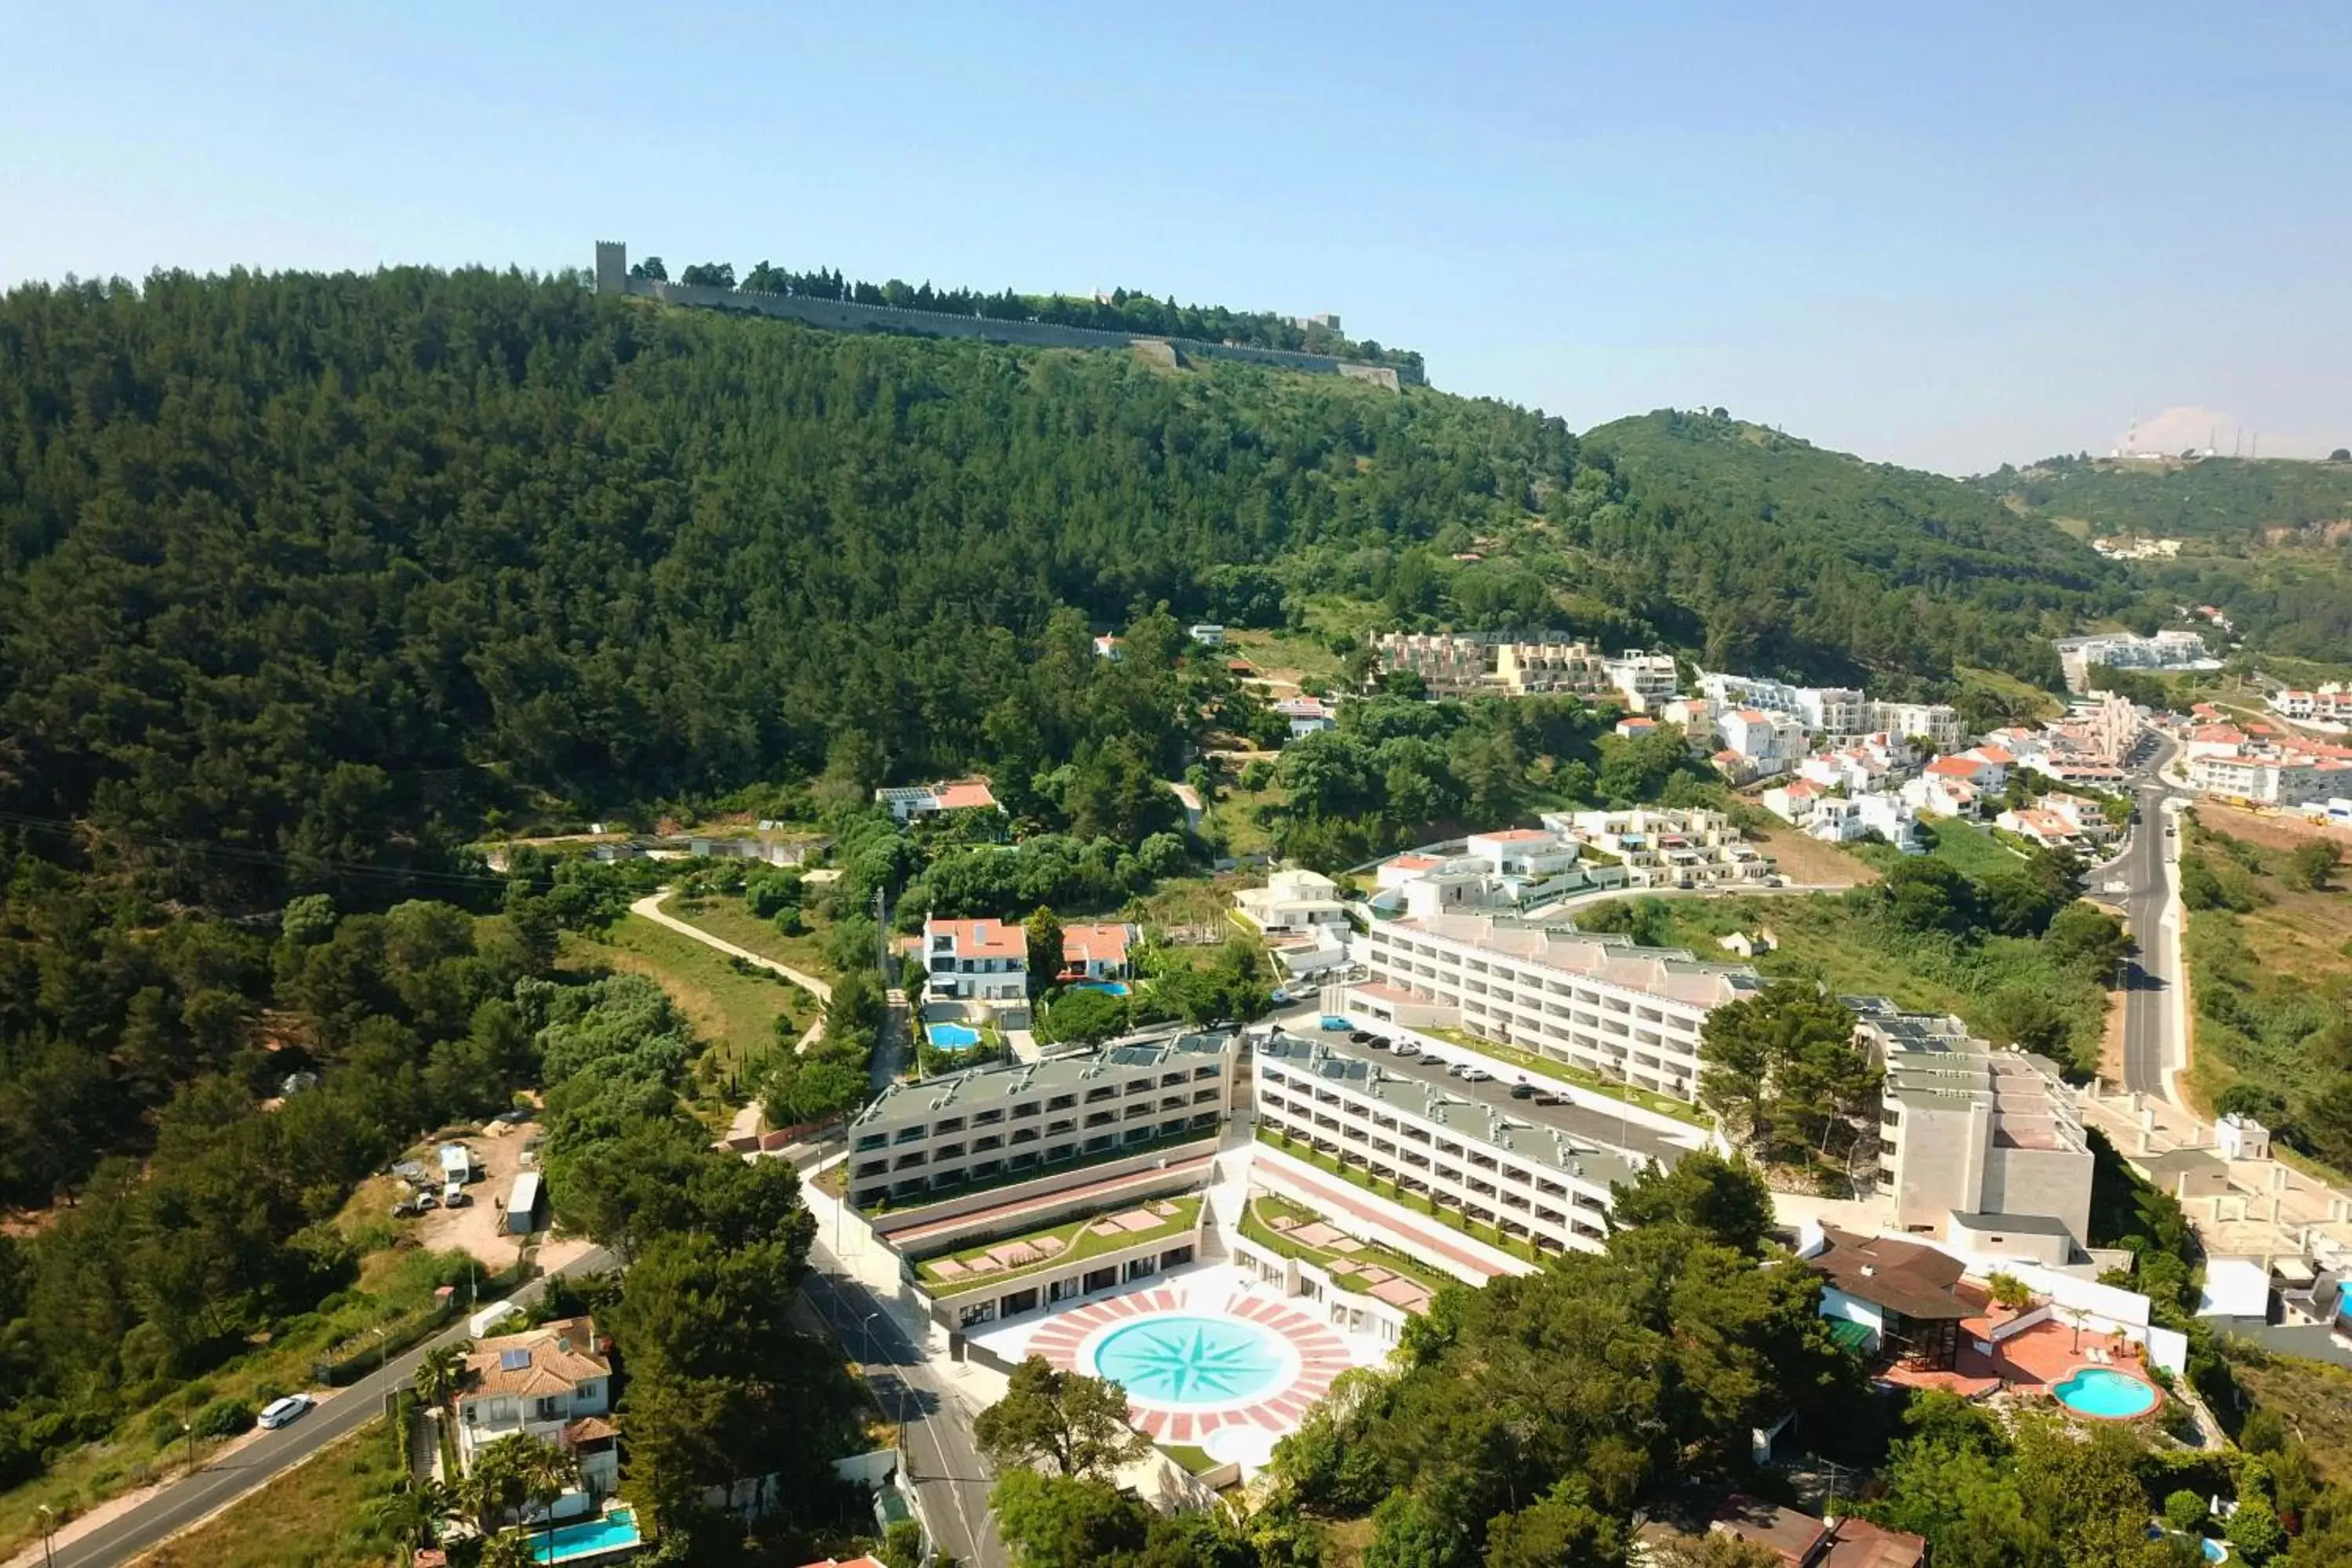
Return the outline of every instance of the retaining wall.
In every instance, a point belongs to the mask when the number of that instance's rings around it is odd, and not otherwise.
[[[1124,350],[1137,344],[1154,345],[1154,353],[1244,361],[1285,369],[1366,380],[1396,391],[1404,378],[1395,367],[1345,362],[1334,356],[1083,328],[1035,321],[1002,320],[645,279],[622,279],[622,293],[676,304],[760,314],[841,331],[897,331],[937,337],[978,339],[1025,346]]]

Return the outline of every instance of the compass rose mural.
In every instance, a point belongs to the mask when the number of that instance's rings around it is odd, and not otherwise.
[[[1339,1334],[1304,1313],[1273,1300],[1244,1292],[1214,1297],[1161,1287],[1103,1300],[1064,1315],[1041,1327],[1026,1347],[1064,1370],[1076,1370],[1120,1383],[1128,1394],[1133,1424],[1160,1440],[1195,1444],[1220,1429],[1242,1427],[1278,1435],[1293,1430],[1308,1408],[1353,1362]]]

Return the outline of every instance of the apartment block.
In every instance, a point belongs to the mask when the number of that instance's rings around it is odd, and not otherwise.
[[[1258,1047],[1253,1072],[1255,1105],[1261,1127],[1304,1143],[1348,1166],[1551,1251],[1598,1250],[1605,1239],[1612,1183],[1631,1183],[1654,1160],[1670,1168],[1681,1149],[1555,1096],[1515,1100],[1501,1084],[1472,1085],[1408,1058],[1384,1059],[1354,1048],[1278,1033]]]
[[[1689,1101],[1696,1096],[1699,1030],[1711,1008],[1762,988],[1763,981],[1748,967],[1705,963],[1682,951],[1637,947],[1624,935],[1573,932],[1480,915],[1445,914],[1424,919],[1378,922],[1354,946],[1370,978],[1352,990],[1357,1011],[1408,1027],[1453,1027]]]
[[[1382,670],[1406,672],[1419,676],[1432,697],[1472,696],[1489,689],[1495,660],[1493,639],[1464,634],[1392,633],[1382,634],[1376,642]]]
[[[1952,1225],[1974,1234],[2003,1227],[2031,1229],[2035,1218],[2062,1223],[2077,1247],[2086,1238],[2093,1163],[2074,1092],[2053,1062],[2030,1053],[1993,1049],[1952,1016],[1906,1013],[1883,998],[1843,998],[1858,1014],[1858,1038],[1871,1047],[1885,1067],[1880,1166],[1882,1186],[1895,1197],[1895,1223],[1906,1229],[1943,1236]]]
[[[1541,819],[1546,828],[1570,837],[1623,866],[1625,887],[1637,889],[1659,887],[1689,888],[1747,884],[1764,885],[1773,874],[1771,859],[1743,841],[1741,832],[1726,813],[1704,808],[1636,808],[1545,814]]]
[[[918,1201],[928,1192],[1048,1173],[1079,1160],[1113,1156],[1125,1148],[1192,1133],[1212,1135],[1229,1106],[1234,1073],[1234,1039],[1223,1032],[1122,1040],[1090,1050],[1026,1063],[988,1066],[918,1083],[892,1085],[858,1114],[849,1127],[848,1190],[854,1205]]]
[[[2268,752],[2253,754],[2194,756],[2187,767],[2190,785],[2203,794],[2274,805],[2297,805],[2352,791],[2352,763],[2341,758],[2290,752]]]
[[[1609,682],[1634,712],[1650,713],[1675,698],[1679,689],[1679,675],[1671,654],[1629,650],[1606,661],[1604,668]]]
[[[1497,644],[1495,650],[1494,683],[1507,695],[1518,696],[1558,694],[1598,695],[1613,690],[1605,657],[1583,642],[1516,642]]]

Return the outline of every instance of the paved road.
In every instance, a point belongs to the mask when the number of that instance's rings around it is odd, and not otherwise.
[[[883,1408],[900,1426],[900,1448],[936,1548],[968,1568],[1004,1568],[1010,1560],[988,1505],[993,1478],[972,1443],[971,1419],[955,1394],[953,1370],[929,1356],[924,1336],[901,1323],[888,1306],[840,1263],[821,1241],[812,1247],[806,1294],[826,1319],[845,1350],[863,1366],[866,1380]]]
[[[2120,904],[2137,947],[2125,964],[2124,1083],[2127,1089],[2163,1097],[2167,1092],[2167,1068],[2183,1060],[2182,1044],[2177,1037],[2180,916],[2174,901],[2179,838],[2167,835],[2175,819],[2163,805],[2179,792],[2162,780],[2161,769],[2179,748],[2170,739],[2156,734],[2135,786],[2141,815],[2122,854],[2092,877],[2093,893]]]
[[[129,1561],[382,1415],[386,1394],[406,1385],[419,1360],[431,1348],[467,1337],[464,1321],[391,1361],[385,1370],[372,1373],[334,1394],[294,1424],[272,1432],[168,1485],[123,1515],[69,1542],[58,1542],[53,1548],[54,1568],[106,1568]],[[589,1252],[557,1273],[590,1272],[613,1267],[616,1259],[601,1248]],[[516,1291],[512,1299],[528,1305],[544,1288],[543,1281],[533,1281]]]

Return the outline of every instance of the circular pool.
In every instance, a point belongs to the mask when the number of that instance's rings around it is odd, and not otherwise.
[[[2145,1414],[2158,1405],[2158,1394],[2151,1384],[2137,1377],[2105,1367],[2080,1367],[2051,1389],[2053,1396],[2069,1409],[2079,1414],[2105,1419],[2126,1419]]]
[[[1220,1405],[1253,1398],[1294,1377],[1296,1354],[1280,1335],[1259,1324],[1236,1318],[1188,1313],[1159,1313],[1111,1330],[1091,1346],[1095,1374],[1120,1384],[1132,1402],[1178,1408]]]

